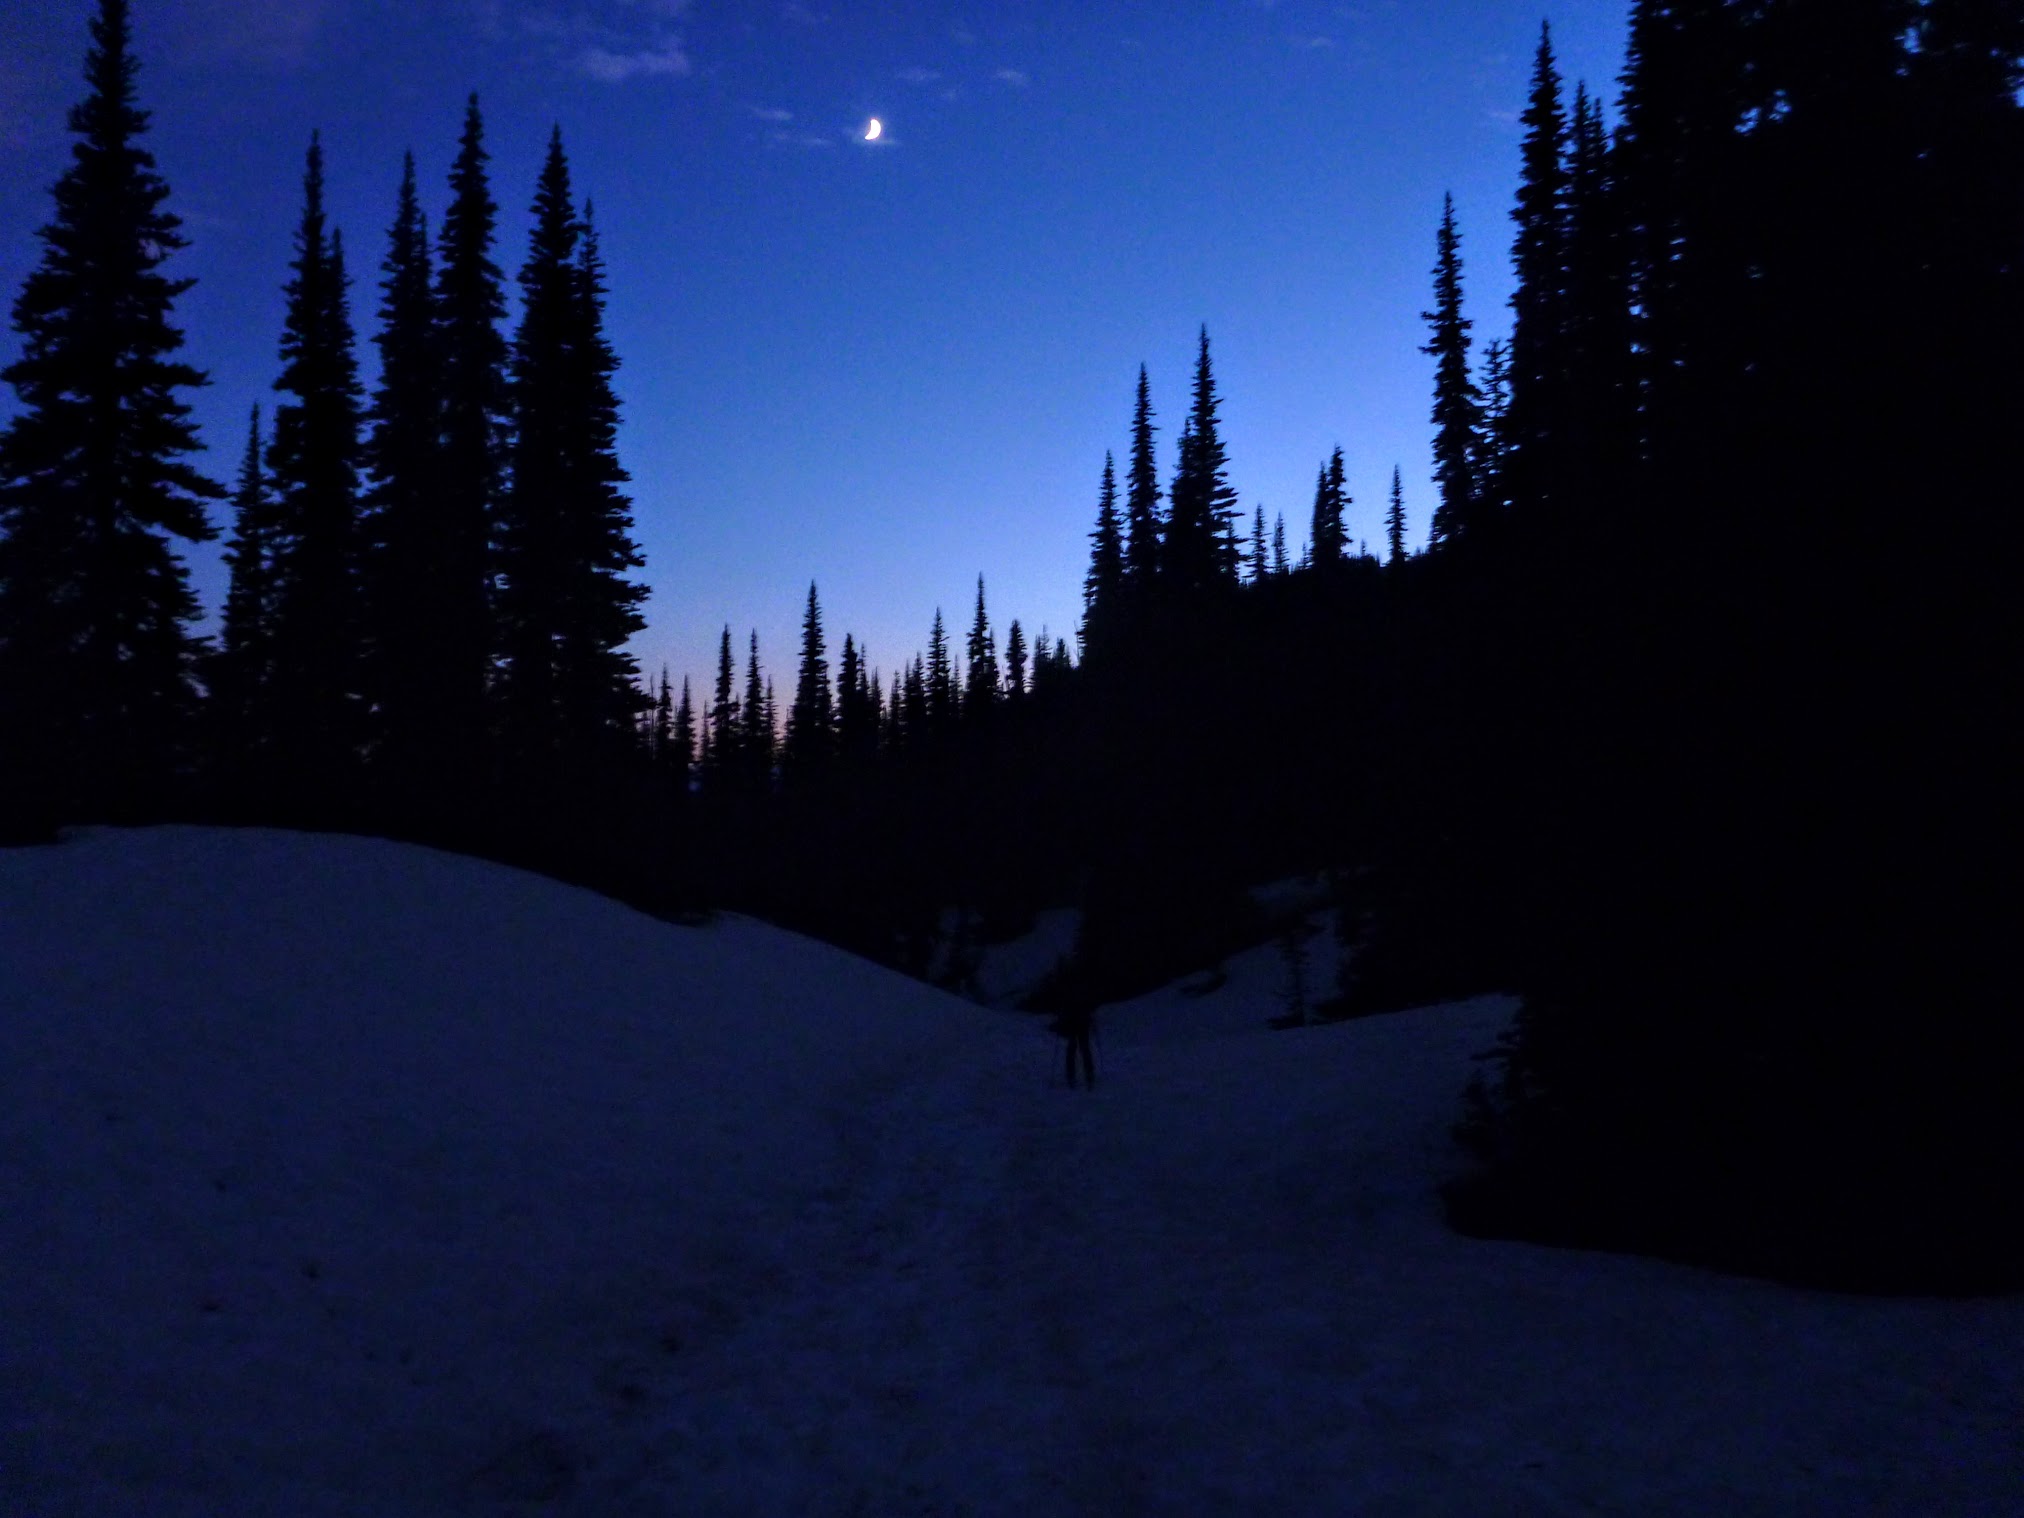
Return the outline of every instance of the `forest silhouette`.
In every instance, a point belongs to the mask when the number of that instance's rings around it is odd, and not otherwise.
[[[309,140],[271,407],[254,413],[231,490],[199,471],[172,263],[185,238],[150,154],[125,0],[100,0],[41,259],[14,301],[16,413],[0,434],[0,842],[45,841],[67,823],[183,820],[341,829],[417,840],[546,870],[671,917],[735,907],[919,974],[1025,930],[1043,907],[1080,908],[1076,949],[1033,1002],[1076,1013],[1167,981],[1267,936],[1247,886],[1328,871],[1347,967],[1324,1012],[1353,1017],[1495,988],[1523,997],[1515,1027],[1457,1111],[1478,1167],[1447,1194],[1451,1220],[1469,1231],[1644,1252],[1856,1290],[1982,1291],[2024,1284],[2024,1040],[2008,980],[2017,851],[2011,830],[2018,419],[2024,416],[2024,12],[2010,0],[1636,0],[1618,94],[1567,87],[1544,32],[1524,113],[1509,342],[1476,343],[1465,257],[1498,233],[1430,216],[1431,433],[1438,489],[1426,551],[1411,554],[1396,472],[1382,557],[1346,540],[1343,454],[1322,458],[1308,522],[1243,520],[1230,482],[1209,333],[1179,405],[1119,377],[1120,450],[1101,462],[1077,639],[995,625],[982,576],[966,634],[935,613],[924,653],[879,672],[847,633],[833,673],[818,584],[808,586],[799,658],[778,699],[756,638],[725,627],[710,686],[645,677],[626,648],[644,622],[598,238],[556,131],[533,195],[533,232],[509,302],[479,101],[471,99],[440,226],[428,227],[409,158],[378,267],[373,389],[362,384],[346,246],[323,214],[321,146]],[[211,639],[174,543],[206,540],[227,510],[229,591]],[[1178,469],[1162,479],[1154,439],[1177,426]]]

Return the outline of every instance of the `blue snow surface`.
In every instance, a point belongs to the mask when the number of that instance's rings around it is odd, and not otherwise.
[[[1810,1293],[1640,1260],[1465,1240],[1443,1228],[1433,1188],[1457,1164],[1448,1136],[1459,1088],[1512,1009],[1492,999],[1341,1025],[1272,1033],[1272,960],[1115,1011],[1099,1090],[1063,1090],[1043,1020],[976,1006],[751,919],[674,927],[537,876],[409,846],[278,831],[82,831],[56,847],[0,851],[0,1513],[10,1518],[402,1518],[406,1515],[942,1514],[2009,1515],[2024,1513],[2024,1302],[1877,1301]]]

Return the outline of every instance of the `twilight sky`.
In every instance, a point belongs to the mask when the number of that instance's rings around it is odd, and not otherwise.
[[[215,476],[230,482],[251,403],[269,403],[303,151],[312,127],[324,134],[333,217],[345,230],[367,378],[378,268],[404,147],[415,151],[433,223],[468,91],[483,97],[508,277],[520,264],[538,155],[559,122],[580,191],[594,197],[610,270],[627,464],[652,593],[639,659],[708,681],[719,627],[756,628],[786,703],[808,580],[819,580],[833,659],[848,629],[887,671],[922,646],[937,605],[960,636],[982,571],[1001,643],[1010,618],[1072,638],[1104,450],[1125,451],[1137,364],[1148,363],[1168,478],[1200,322],[1210,327],[1235,487],[1301,537],[1318,464],[1339,443],[1349,462],[1352,536],[1376,540],[1392,464],[1403,466],[1413,538],[1423,539],[1430,506],[1430,361],[1418,353],[1442,192],[1456,194],[1478,340],[1507,326],[1509,211],[1528,66],[1544,8],[1566,73],[1614,95],[1626,0],[992,0],[786,0],[133,0],[152,144],[194,245],[170,270],[201,281],[178,308],[193,358],[214,381],[196,400]],[[0,294],[10,303],[37,255],[79,78],[90,0],[0,6]],[[207,608],[223,596],[215,544],[191,555]],[[885,140],[859,140],[875,115]]]

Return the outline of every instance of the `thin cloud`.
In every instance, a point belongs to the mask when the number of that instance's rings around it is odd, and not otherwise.
[[[516,7],[508,18],[495,3],[482,5],[480,15],[489,17],[488,35],[516,36],[545,53],[553,64],[585,78],[616,84],[642,78],[685,78],[694,72],[695,64],[681,37],[669,24],[688,12],[692,0],[598,0],[566,9],[556,0]]]
[[[828,149],[834,146],[833,139],[820,134],[779,130],[769,134],[769,140],[777,145],[808,149]]]
[[[235,61],[280,68],[296,67],[308,58],[334,6],[330,0],[186,0],[175,9],[183,51],[202,59]]]
[[[924,85],[939,81],[942,76],[939,70],[922,67],[911,67],[898,71],[896,77],[905,82],[918,85]]]
[[[1335,47],[1335,39],[1331,36],[1319,34],[1297,35],[1289,39],[1295,46],[1304,50],[1327,50]]]
[[[694,71],[692,62],[679,43],[671,41],[660,45],[627,52],[617,52],[603,46],[594,45],[584,49],[576,59],[578,70],[586,76],[603,82],[618,83],[641,77],[686,77]]]
[[[771,107],[751,106],[747,108],[753,116],[761,121],[779,124],[794,121],[794,112],[785,109]]]
[[[1030,83],[1030,76],[1023,70],[1008,67],[996,69],[993,77],[1000,82],[1015,88],[1026,88]]]

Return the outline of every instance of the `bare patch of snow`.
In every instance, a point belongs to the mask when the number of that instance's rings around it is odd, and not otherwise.
[[[1432,1188],[1449,1170],[1457,1089],[1510,1010],[1496,999],[1274,1034],[1276,947],[1233,957],[1215,994],[1163,993],[1105,1011],[1108,1062],[1093,1095],[1061,1089],[1058,1045],[1037,1020],[988,1011],[748,919],[674,928],[540,878],[410,847],[307,835],[166,829],[93,833],[56,848],[0,851],[0,1513],[67,1515],[859,1513],[2012,1513],[2024,1510],[2016,1418],[2024,1393],[2024,1302],[1861,1301],[1730,1279],[1659,1263],[1465,1240],[1443,1228]]]

